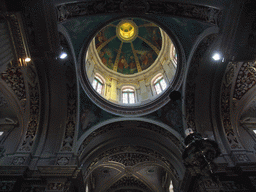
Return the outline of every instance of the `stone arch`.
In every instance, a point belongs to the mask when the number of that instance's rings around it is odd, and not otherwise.
[[[182,163],[181,153],[184,147],[182,143],[182,140],[178,133],[169,127],[159,123],[158,124],[152,120],[145,121],[147,120],[140,118],[120,118],[110,123],[110,120],[96,127],[89,133],[82,136],[79,142],[77,154],[81,169],[85,180],[96,170],[100,167],[110,167],[114,168],[116,165],[120,171],[120,176],[114,182],[118,181],[121,177],[129,175],[125,170],[130,168],[133,170],[132,174],[139,178],[139,170],[134,171],[138,165],[141,169],[154,165],[157,169],[166,171],[168,174],[168,179],[172,179],[175,185],[177,186],[184,175],[185,169]]]

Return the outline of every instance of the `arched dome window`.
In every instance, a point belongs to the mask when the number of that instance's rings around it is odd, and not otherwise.
[[[153,79],[153,86],[157,95],[163,92],[167,87],[167,85],[164,79],[162,74],[158,75]]]
[[[135,102],[135,89],[132,87],[126,87],[122,89],[122,102],[125,104],[134,104]]]
[[[94,77],[92,85],[95,90],[100,94],[103,95],[104,81],[99,75],[95,75],[95,77]]]

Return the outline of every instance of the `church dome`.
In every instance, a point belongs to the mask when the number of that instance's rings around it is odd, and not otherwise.
[[[125,18],[114,21],[99,29],[90,43],[84,57],[83,74],[85,75],[82,81],[83,87],[88,96],[99,106],[114,114],[129,115],[137,115],[149,113],[155,110],[169,102],[169,89],[177,90],[181,83],[180,79],[181,75],[177,75],[180,71],[178,53],[175,45],[167,33],[156,24],[147,20],[139,18]]]
[[[109,24],[97,33],[95,40],[95,45],[100,58],[103,65],[110,69],[114,71],[122,74],[129,75],[142,72],[150,67],[154,62],[157,58],[162,47],[162,38],[161,34],[160,29],[157,25],[149,21],[137,18],[129,18],[122,20],[118,20]]]

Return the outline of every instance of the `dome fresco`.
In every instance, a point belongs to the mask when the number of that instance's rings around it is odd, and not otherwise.
[[[141,19],[137,18],[129,18],[127,19],[119,20],[111,23],[101,30],[97,34],[95,38],[95,45],[100,58],[103,64],[110,69],[116,72],[123,74],[128,75],[140,72],[147,69],[152,65],[158,56],[162,46],[162,40],[161,33],[159,27],[155,24],[151,22]]]

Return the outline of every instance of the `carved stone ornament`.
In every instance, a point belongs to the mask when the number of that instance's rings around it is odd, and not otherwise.
[[[0,191],[2,192],[6,192],[4,191],[8,192],[13,190],[14,185],[16,182],[16,181],[2,180],[4,181],[0,181]]]
[[[17,97],[19,101],[22,101],[26,99],[26,92],[24,80],[23,74],[20,67],[10,67],[6,69],[6,71],[1,74],[1,77],[13,91]],[[23,107],[25,107],[25,103],[23,103]]]
[[[237,68],[237,63],[234,63],[230,62],[227,67],[226,70],[222,83],[221,88],[221,93],[220,97],[221,103],[221,117],[222,125],[223,125],[226,136],[226,137],[231,148],[232,149],[241,149],[241,144],[239,143],[237,138],[234,132],[231,122],[231,117],[230,113],[231,107],[231,88],[233,80],[234,74]]]
[[[14,157],[12,161],[11,165],[24,165],[25,161],[26,161],[26,157]]]
[[[65,134],[62,142],[62,146],[61,151],[71,151],[73,150],[73,146],[75,133],[76,126],[77,108],[77,89],[75,73],[75,69],[71,62],[66,63],[67,66],[65,75],[66,79],[67,99],[67,114],[65,128]]]
[[[59,165],[68,165],[69,163],[70,158],[68,157],[59,157],[57,160],[56,164]]]
[[[28,125],[24,140],[23,141],[21,146],[19,149],[19,151],[28,152],[32,150],[32,147],[35,140],[39,124],[40,114],[40,91],[38,77],[37,74],[34,82],[32,83],[28,82],[29,94],[30,114],[29,122]],[[31,70],[33,69],[33,73],[36,74],[36,70],[33,65],[33,68],[32,67],[32,63],[31,66]]]
[[[241,191],[247,191],[248,189],[245,184],[234,182],[236,181],[222,181],[221,184],[222,182],[222,187],[224,191],[238,191],[236,192]]]
[[[118,154],[111,156],[106,160],[110,162],[112,162],[110,161],[122,163],[123,165],[128,166],[132,166],[142,162],[145,162],[154,161],[153,159],[148,156],[142,154],[134,153],[121,153],[123,154]]]
[[[143,13],[146,14],[162,14],[175,16],[184,17],[195,19],[206,22],[211,24],[218,25],[222,15],[222,12],[218,9],[211,7],[199,5],[182,3],[175,2],[144,0],[139,1],[135,0],[108,0],[104,1],[96,0],[97,1],[92,1],[72,3],[61,4],[56,7],[58,17],[58,21],[61,22],[75,17],[91,15],[102,14],[120,13],[129,14]]]
[[[60,191],[62,191],[64,188],[64,183],[58,182],[51,182],[53,183],[48,183],[47,186],[47,190]]]
[[[106,161],[110,162],[112,161],[121,163],[126,166],[132,166],[137,164],[141,162],[156,162],[156,160],[161,162],[172,171],[173,174],[176,179],[180,179],[178,173],[170,161],[161,154],[158,152],[148,148],[139,146],[118,146],[120,147],[113,148],[109,150],[108,150],[101,154],[91,162],[87,169],[87,175],[91,169],[92,170],[94,166],[98,164],[98,162],[105,158],[104,162]]]
[[[124,177],[119,180],[108,189],[107,192],[114,191],[116,191],[113,189],[117,189],[125,187],[134,187],[145,190],[146,191],[151,192],[151,190],[143,183],[137,179],[133,177],[128,177],[126,176]]]
[[[251,61],[253,62],[244,62],[241,67],[238,73],[238,75],[236,79],[235,90],[234,88],[233,98],[235,98],[239,100],[256,84],[256,61]]]
[[[24,42],[23,37],[21,26],[23,24],[21,24],[22,22],[20,18],[21,18],[19,13],[3,13],[6,15],[4,15],[7,20],[9,24],[12,35],[12,39],[13,39],[15,45],[15,49],[17,54],[17,58],[25,58],[26,56],[26,51]],[[13,61],[13,65],[14,63],[16,67],[17,62],[18,61]]]
[[[236,161],[241,162],[249,162],[250,160],[246,154],[237,154],[235,155]]]
[[[149,130],[162,135],[165,137],[166,137],[172,141],[177,147],[180,151],[184,151],[184,147],[182,143],[170,132],[156,125],[150,123],[144,122],[139,122],[135,121],[130,125],[132,128],[133,124],[135,127],[136,125],[141,129]],[[90,134],[83,142],[79,148],[78,153],[80,156],[84,150],[89,143],[96,137],[112,130],[117,130],[124,126],[125,125],[121,124],[125,122],[118,122],[110,124],[109,124],[98,129]]]

